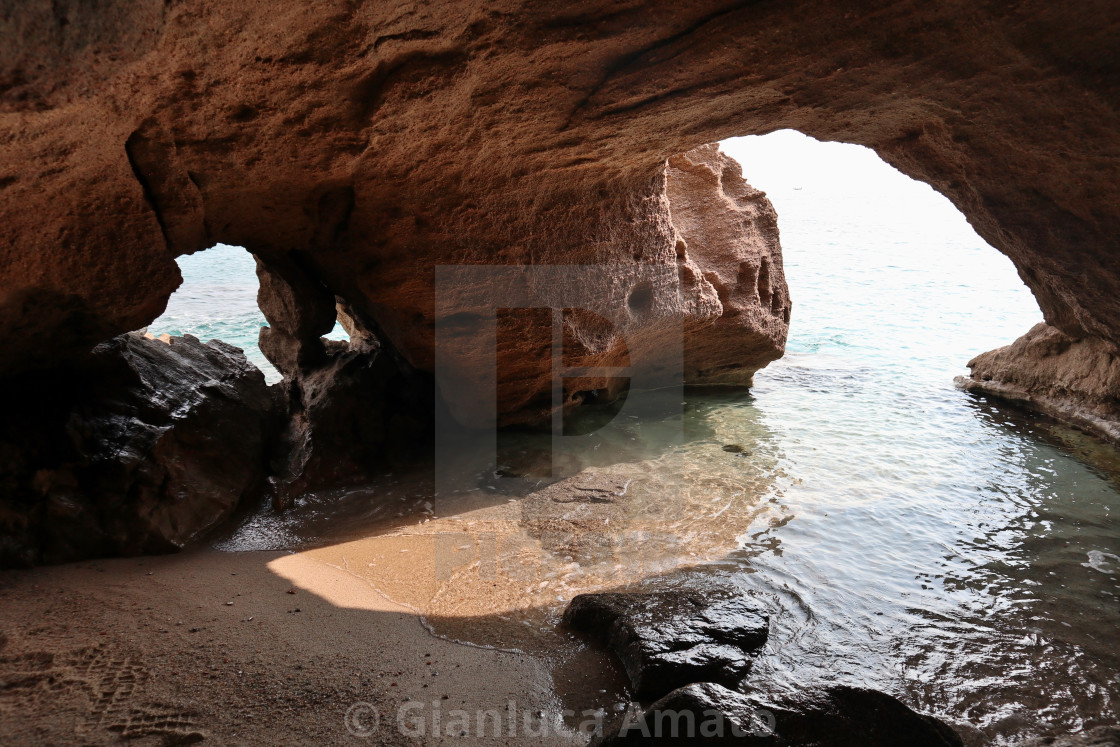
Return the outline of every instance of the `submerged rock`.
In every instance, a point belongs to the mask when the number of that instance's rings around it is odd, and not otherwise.
[[[751,599],[733,590],[699,592],[674,590],[654,593],[599,593],[578,595],[570,603],[563,616],[564,623],[573,629],[598,637],[618,656],[639,699],[654,699],[686,684],[714,681],[734,688],[750,669],[750,654],[765,645],[768,633],[769,616]]]
[[[971,377],[957,377],[956,382],[962,389],[1009,401],[1043,413],[1112,442],[1120,444],[1120,347],[1098,338],[1076,338],[1041,322],[1012,344],[977,356],[970,361]]]
[[[629,482],[615,476],[598,474],[593,471],[584,471],[576,475],[533,492],[521,500],[521,524],[530,535],[540,540],[543,546],[551,550],[586,557],[606,558],[619,540],[611,532],[624,526],[628,512],[626,497]]]
[[[262,491],[267,463],[272,401],[262,373],[248,362],[240,350],[217,340],[205,344],[190,335],[163,342],[130,332],[99,345],[81,367],[53,376],[25,380],[3,392],[5,412],[0,438],[0,565],[10,566],[117,555],[174,551],[232,514],[237,505]]]
[[[642,711],[630,710],[606,725],[600,738],[592,743],[597,747],[643,744],[653,741],[683,744],[701,743],[777,747],[960,747],[963,743],[953,729],[933,717],[917,713],[895,698],[881,692],[844,686],[808,691],[779,699],[751,694],[745,695],[711,683],[699,683],[675,690]]]
[[[1021,743],[1020,747],[1115,747],[1120,746],[1120,726],[1102,726],[1085,731],[1084,733],[1034,739]]]

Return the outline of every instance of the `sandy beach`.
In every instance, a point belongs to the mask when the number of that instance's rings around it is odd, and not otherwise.
[[[357,577],[311,557],[275,552],[226,552],[204,549],[175,556],[101,561],[5,573],[0,578],[3,615],[0,639],[0,715],[6,744],[109,744],[124,738],[135,744],[302,744],[315,743],[410,744],[580,744],[583,740],[569,728],[541,721],[538,713],[559,713],[556,676],[568,691],[584,689],[576,673],[591,673],[594,667],[572,666],[534,654],[505,652],[454,643],[432,635],[415,613],[386,599]]]
[[[589,470],[516,499],[474,491],[441,498],[437,516],[422,483],[382,485],[381,503],[403,508],[398,517],[358,519],[378,489],[363,489],[332,499],[327,514],[318,502],[281,515],[265,511],[209,546],[170,556],[102,560],[2,573],[3,626],[0,641],[0,707],[8,744],[113,743],[124,737],[138,744],[293,744],[347,742],[371,744],[586,744],[590,732],[630,701],[629,685],[614,658],[559,625],[566,603],[578,593],[636,586],[667,571],[721,556],[728,533],[741,532],[769,510],[748,499],[732,511],[709,500],[690,517],[689,548],[670,543],[668,506],[692,505],[683,492],[674,503],[659,499],[668,488],[632,465]],[[271,543],[296,550],[248,550]],[[337,527],[332,540],[318,522]],[[321,538],[300,541],[301,532]]]

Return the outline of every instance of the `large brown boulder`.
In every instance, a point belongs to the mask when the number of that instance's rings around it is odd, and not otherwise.
[[[783,273],[776,214],[767,197],[744,181],[739,165],[712,143],[669,159],[619,230],[620,240],[602,239],[592,263],[500,272],[477,266],[436,275],[436,314],[440,384],[454,416],[463,424],[477,426],[496,420],[499,425],[548,423],[555,409],[572,409],[593,392],[598,403],[610,400],[631,381],[641,387],[662,368],[666,384],[750,386],[754,372],[783,355],[790,317],[789,293]],[[598,374],[563,378],[561,397],[553,403],[553,353],[565,368],[609,370]],[[574,225],[557,242],[580,237],[582,228]],[[633,367],[640,376],[609,375],[623,367]],[[411,350],[424,367],[430,365],[421,349]],[[553,312],[555,308],[559,339],[554,344]],[[626,232],[641,229],[645,235],[626,238]],[[496,402],[480,395],[497,390]],[[486,261],[483,255],[471,259],[472,264]]]
[[[177,549],[231,515],[240,504],[261,496],[269,457],[272,399],[261,372],[250,364],[239,349],[215,340],[205,344],[190,336],[153,340],[132,332],[99,345],[80,366],[48,376],[22,379],[3,389],[4,418],[0,423],[0,566],[66,561],[84,558],[166,552]]]
[[[1042,412],[1105,439],[1120,443],[1120,350],[1112,343],[1096,338],[1074,338],[1044,323],[1040,323],[1012,344],[977,356],[968,362],[971,377],[957,377],[957,384],[966,390],[1008,401]]]

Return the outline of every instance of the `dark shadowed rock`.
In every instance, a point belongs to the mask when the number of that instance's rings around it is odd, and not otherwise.
[[[3,391],[5,416],[0,435],[0,565],[69,561],[83,558],[173,551],[229,516],[241,501],[256,496],[262,488],[267,462],[271,397],[261,372],[249,363],[239,349],[215,340],[205,344],[190,336],[170,338],[170,343],[127,333],[98,346],[81,366],[52,376],[24,379]]]
[[[672,691],[643,710],[634,706],[604,725],[602,735],[590,743],[594,747],[610,747],[635,744],[662,743],[689,744],[695,741],[716,744],[773,745],[773,719],[770,713],[760,708],[744,695],[714,683],[695,683]]]
[[[749,655],[765,644],[768,633],[768,617],[752,599],[732,590],[695,592],[674,590],[654,593],[606,593],[577,595],[570,603],[563,617],[565,625],[599,638],[621,661],[639,698],[654,699],[684,685],[700,681],[717,682],[734,687],[750,669]]]
[[[338,486],[367,480],[387,466],[411,458],[430,442],[433,394],[431,378],[416,371],[380,340],[348,305],[337,300],[294,262],[281,263],[280,270],[258,263],[258,303],[270,325],[260,329],[259,348],[284,377],[279,389],[283,424],[271,470],[272,493],[278,508],[286,507],[307,490]],[[348,342],[323,339],[338,319],[351,338]]]
[[[699,683],[678,689],[641,711],[629,710],[606,725],[601,738],[591,744],[601,747],[654,743],[687,744],[694,743],[740,745],[756,747],[960,747],[963,743],[953,729],[933,717],[917,713],[895,698],[880,692],[843,686],[811,691],[779,699],[742,694],[712,683]]]
[[[910,747],[961,747],[962,741],[953,729],[934,717],[916,712],[894,697],[874,690],[845,686],[837,686],[822,690],[811,690],[787,696],[771,697],[751,695],[750,699],[759,709],[770,710],[775,716],[775,745],[835,747],[892,747],[903,745]]]
[[[411,370],[387,351],[368,346],[328,341],[320,366],[304,369],[282,383],[282,397],[286,418],[280,437],[281,445],[271,479],[277,507],[286,507],[304,491],[361,482],[391,466],[413,459],[430,441],[433,397],[430,382]]]

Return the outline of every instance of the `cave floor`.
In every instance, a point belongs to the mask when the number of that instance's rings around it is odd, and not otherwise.
[[[362,581],[339,569],[279,552],[224,552],[202,549],[174,556],[105,560],[0,574],[0,719],[5,744],[107,744],[126,739],[133,744],[303,744],[312,743],[411,744],[508,744],[507,721],[499,738],[490,719],[478,731],[477,712],[494,711],[507,717],[512,700],[519,730],[526,713],[555,710],[554,675],[545,656],[460,645],[431,635],[416,614],[370,591]],[[545,728],[543,737],[520,731],[516,743],[581,744],[584,740],[570,730]],[[471,722],[465,739],[458,732],[456,708],[466,710]]]

